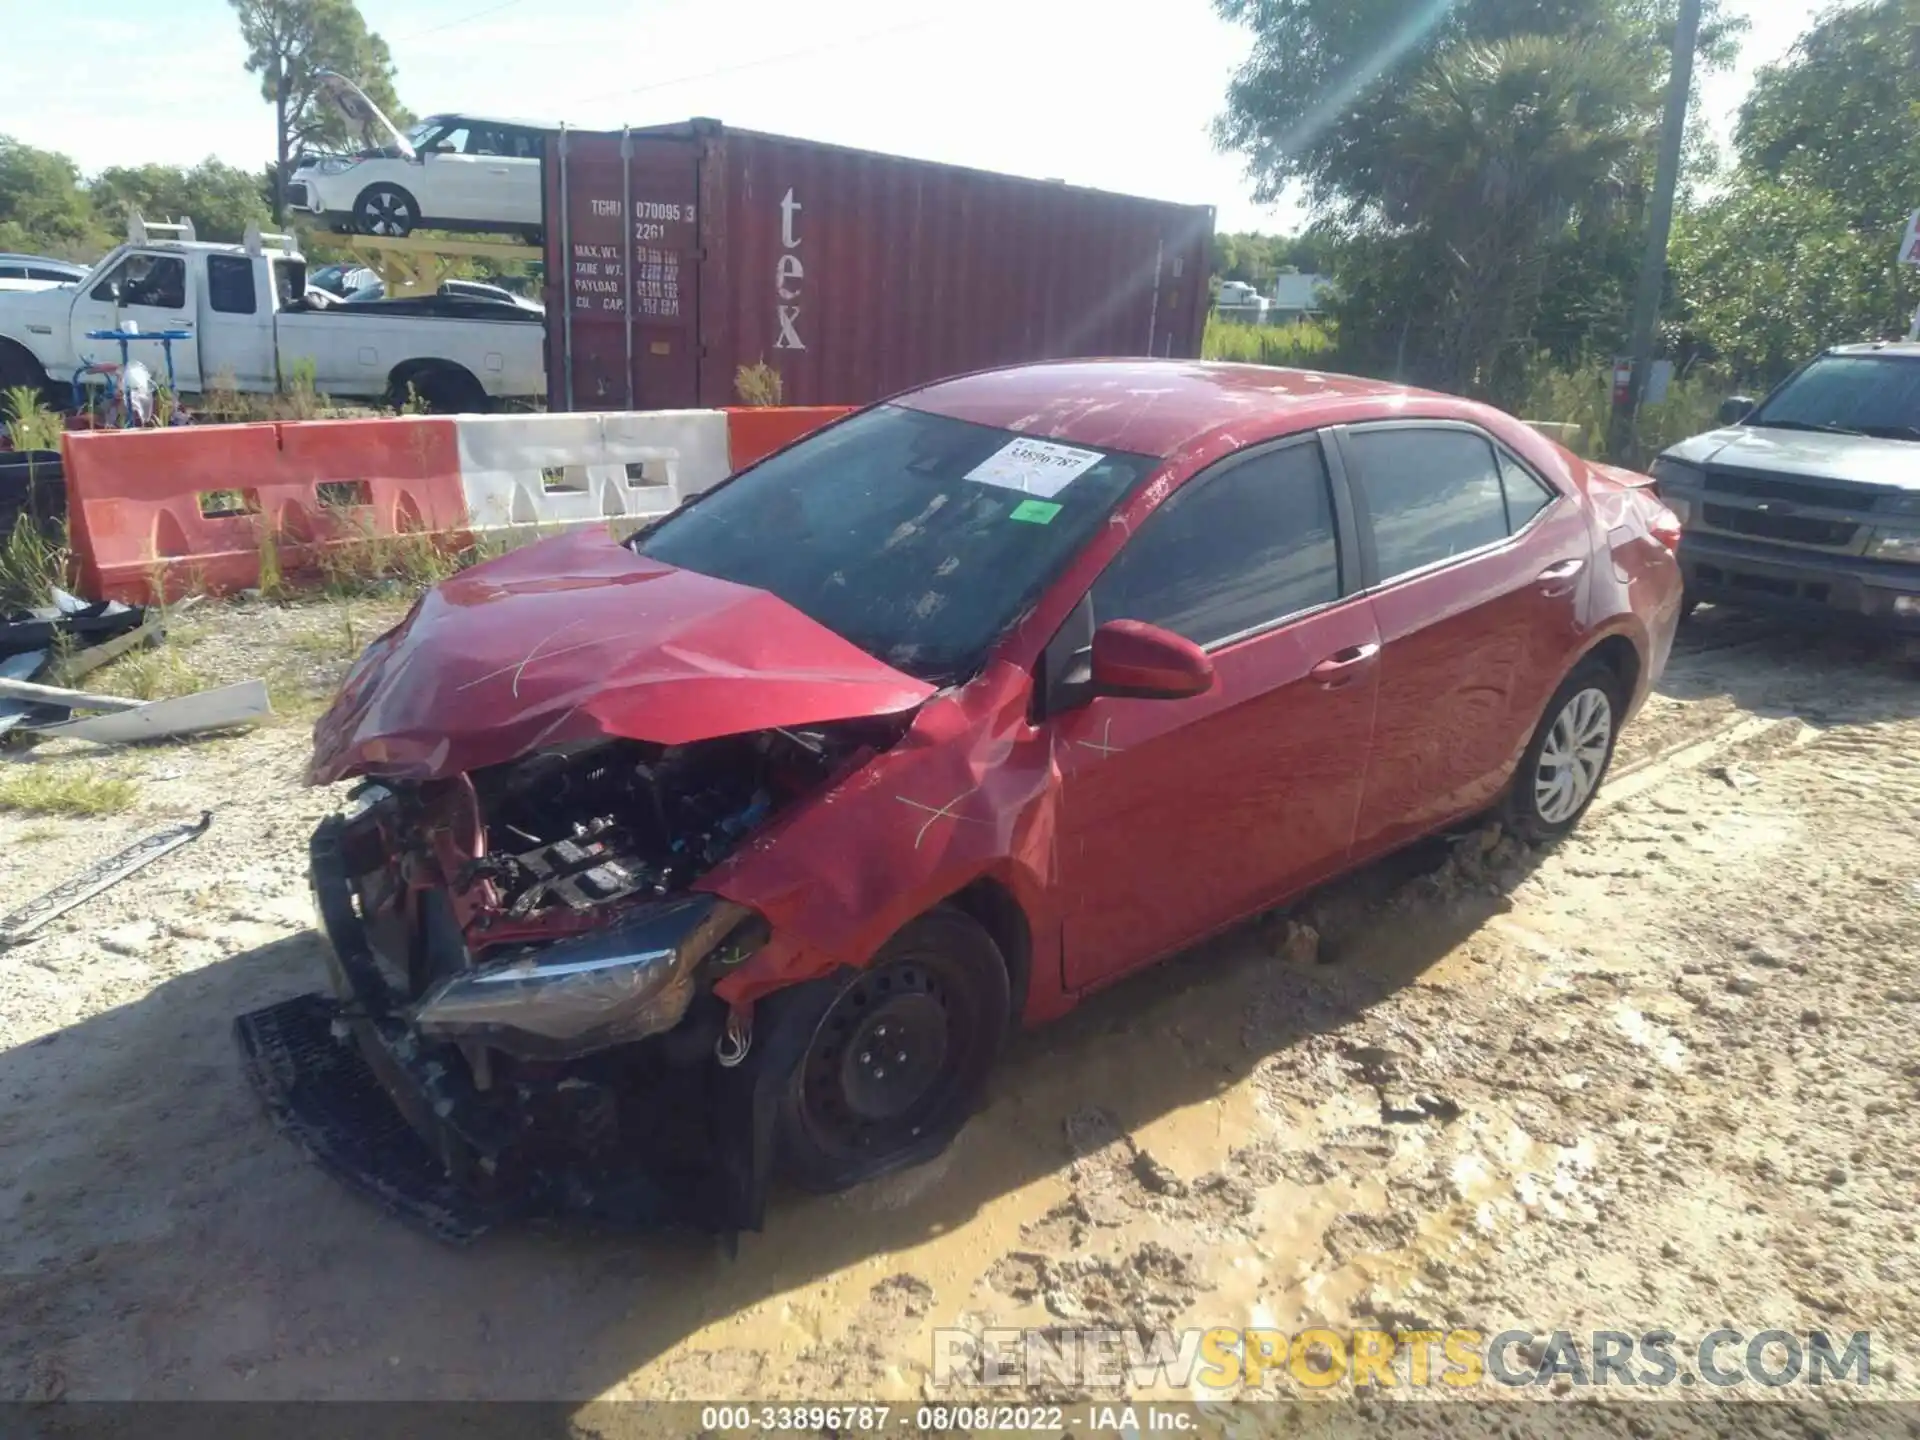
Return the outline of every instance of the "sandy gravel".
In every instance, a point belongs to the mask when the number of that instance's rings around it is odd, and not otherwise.
[[[351,636],[337,606],[217,608],[186,622],[181,653],[209,680],[271,671],[286,720],[249,735],[109,754],[67,741],[0,764],[92,765],[139,781],[135,810],[86,822],[0,814],[0,908],[9,908],[139,835],[214,807],[213,832],[0,957],[0,1397],[657,1397],[922,1398],[936,1326],[1385,1324],[1402,1328],[1873,1331],[1874,1398],[1914,1398],[1920,1317],[1920,679],[1859,646],[1775,633],[1740,616],[1702,612],[1581,833],[1550,854],[1523,853],[1491,831],[1423,848],[1316,897],[1303,912],[1320,945],[1282,919],[1249,927],[1136,979],[1016,1046],[987,1108],[940,1161],[836,1199],[785,1197],[733,1260],[702,1239],[521,1232],[455,1251],[421,1237],[342,1190],[272,1131],[242,1079],[227,1029],[235,1013],[319,984],[302,864],[306,834],[329,800],[297,783],[314,699],[394,605],[357,607]]]

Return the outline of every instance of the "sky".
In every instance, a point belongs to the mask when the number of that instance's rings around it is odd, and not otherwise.
[[[1155,0],[1129,7],[1105,0],[601,0],[359,0],[363,15],[393,48],[401,97],[417,114],[459,110],[560,120],[592,130],[713,116],[733,126],[1217,207],[1220,230],[1293,231],[1302,221],[1296,205],[1256,206],[1240,160],[1214,151],[1208,131],[1248,41],[1204,0]],[[71,155],[88,174],[113,164],[193,164],[208,156],[252,168],[272,155],[272,111],[242,67],[243,49],[229,0],[172,0],[150,7],[91,6],[76,25],[48,25],[46,0],[0,0],[0,134]],[[1815,0],[1726,0],[1753,23],[1737,70],[1704,79],[1701,100],[1723,138],[1756,67],[1782,58],[1819,7]]]

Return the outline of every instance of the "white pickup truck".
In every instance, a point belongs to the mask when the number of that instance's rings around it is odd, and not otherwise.
[[[83,364],[119,362],[117,342],[87,339],[88,332],[129,329],[190,332],[171,344],[176,388],[185,395],[220,388],[252,393],[273,393],[310,368],[312,388],[331,397],[401,403],[412,389],[432,410],[481,411],[494,399],[545,394],[544,316],[539,309],[451,292],[347,304],[309,297],[304,262],[287,236],[249,234],[244,245],[198,242],[190,225],[146,224],[135,217],[128,238],[77,283],[34,292],[0,294],[0,389],[26,384],[65,393]],[[138,343],[129,352],[157,377],[165,375],[160,345]]]

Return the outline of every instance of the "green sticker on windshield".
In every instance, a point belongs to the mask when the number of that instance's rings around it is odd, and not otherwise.
[[[1023,501],[1010,512],[1009,518],[1016,521],[1043,525],[1051,522],[1063,508],[1061,504],[1037,499],[1028,499]]]

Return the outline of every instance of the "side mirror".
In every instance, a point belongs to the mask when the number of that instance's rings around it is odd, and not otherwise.
[[[1122,619],[1103,624],[1094,632],[1091,654],[1091,687],[1094,695],[1149,699],[1179,699],[1206,693],[1214,684],[1214,671],[1210,659],[1199,646],[1180,636],[1141,621]]]
[[[1757,403],[1754,399],[1744,396],[1732,396],[1723,401],[1717,413],[1718,423],[1723,426],[1737,425],[1756,408]]]

